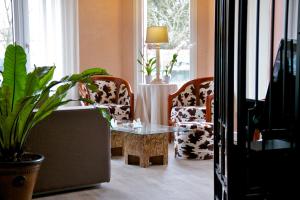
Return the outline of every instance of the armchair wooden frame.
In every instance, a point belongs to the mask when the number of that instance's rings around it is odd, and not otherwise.
[[[116,83],[117,91],[119,91],[121,84],[124,84],[126,87],[128,91],[130,99],[130,112],[129,116],[130,120],[133,120],[134,118],[134,95],[131,87],[128,81],[118,77],[108,76],[101,76],[97,75],[99,76],[94,76],[90,78],[94,81],[100,80],[103,81],[111,81]],[[90,98],[89,89],[88,91],[86,87],[84,84],[80,83],[79,84],[79,92],[80,96],[87,98]],[[117,92],[116,98],[116,102],[118,102],[119,96],[119,92]],[[84,105],[88,105],[88,103],[84,102]]]
[[[172,126],[173,124],[171,120],[171,111],[173,106],[172,101],[172,100],[184,91],[188,86],[193,85],[194,85],[195,89],[195,91],[199,91],[195,93],[196,97],[196,105],[194,106],[200,106],[200,93],[199,95],[200,85],[203,83],[208,81],[212,81],[215,79],[212,77],[206,77],[204,78],[199,78],[191,80],[187,82],[182,86],[178,89],[178,91],[168,96],[168,122],[169,126]],[[213,97],[212,95],[208,95],[207,97],[206,104],[206,121],[212,120],[211,119],[211,113],[208,113],[209,110],[211,112],[211,102]]]
[[[206,105],[206,121],[208,122],[212,122],[213,118],[212,120],[212,109],[211,102],[212,102],[214,98],[214,94],[210,95],[207,96]]]

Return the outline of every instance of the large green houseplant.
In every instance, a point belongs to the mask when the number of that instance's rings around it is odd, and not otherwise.
[[[4,63],[4,69],[1,73],[3,81],[0,84],[0,199],[12,199],[24,200],[31,199],[34,183],[36,178],[36,174],[32,175],[28,172],[37,172],[40,164],[43,159],[43,156],[23,152],[23,148],[31,129],[49,115],[60,106],[74,100],[70,99],[66,99],[67,92],[79,82],[84,82],[89,88],[94,90],[95,86],[91,81],[90,76],[95,75],[107,75],[106,70],[99,68],[89,69],[79,74],[75,74],[64,77],[58,81],[53,81],[52,78],[56,66],[35,67],[33,71],[28,73],[26,70],[26,55],[23,48],[15,43],[6,48]],[[23,188],[27,189],[26,194],[21,194]],[[33,185],[28,185],[30,181],[33,182]],[[56,88],[53,92],[53,88]],[[20,173],[25,172],[25,174]]]

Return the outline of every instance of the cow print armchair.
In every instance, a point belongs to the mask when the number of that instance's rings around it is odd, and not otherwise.
[[[169,125],[171,126],[184,127],[188,131],[179,131],[174,134],[174,138],[175,156],[179,158],[196,159],[211,159],[213,156],[213,128],[212,120],[213,116],[214,90],[214,86],[213,77],[208,77],[204,78],[200,78],[192,80],[184,84],[176,93],[169,95],[168,100],[168,105]]]
[[[178,122],[211,122],[212,119],[211,116],[212,113],[206,111],[212,111],[213,99],[214,86],[213,77],[209,77],[205,78],[200,78],[189,81],[182,86],[176,93],[169,95],[168,100],[168,105],[169,125],[174,125]]]
[[[134,111],[134,95],[131,88],[129,84],[126,80],[120,78],[109,76],[93,76],[92,79],[98,87],[97,93],[90,90],[83,84],[79,84],[79,93],[82,98],[90,99],[95,102],[102,106],[107,107],[112,117],[117,120],[132,120]],[[82,105],[89,105],[85,102],[82,102]]]

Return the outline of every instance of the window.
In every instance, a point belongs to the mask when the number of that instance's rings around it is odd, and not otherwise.
[[[12,8],[11,1],[9,0],[0,0],[0,71],[4,70],[3,69],[3,66],[5,49],[8,44],[12,43],[13,39],[13,35],[12,18]]]
[[[24,0],[20,1],[16,0],[0,0],[0,70],[3,70],[3,60],[6,46],[14,41],[21,45],[26,49],[27,57],[27,66],[28,70],[32,70],[34,65],[38,66],[55,65],[56,69],[54,76],[54,79],[59,79],[64,76],[79,71],[79,66],[77,40],[78,34],[77,23],[77,1],[46,0],[42,1],[30,0]]]
[[[29,53],[31,65],[30,67],[33,67],[33,64],[39,66],[56,65],[56,71],[55,69],[54,79],[59,80],[63,75],[63,57],[62,46],[63,42],[62,40],[63,34],[62,26],[61,3],[57,2],[59,0],[41,1],[32,0],[28,0],[28,35],[29,33],[28,41],[30,49],[29,48]]]
[[[140,43],[144,53],[148,58],[155,57],[155,49],[152,49],[144,44],[146,30],[148,26],[168,26],[169,41],[168,44],[161,45],[160,55],[162,76],[164,68],[170,61],[174,53],[178,53],[177,64],[174,66],[170,82],[180,85],[194,77],[195,77],[196,73],[196,34],[197,29],[195,20],[197,15],[196,10],[196,0],[145,0],[139,6],[142,11],[141,17],[143,20],[136,23],[141,23],[139,28],[143,30],[139,32],[142,36],[138,36],[138,42]],[[138,78],[138,82],[142,82],[142,78]]]
[[[25,48],[27,55],[27,67],[28,71],[32,70],[34,66],[44,66],[55,65],[56,68],[53,79],[58,80],[64,76],[79,72],[78,39],[77,0],[68,1],[54,0],[45,0],[41,1],[33,0],[0,0],[0,70],[3,70],[3,61],[5,50],[8,44],[10,44],[14,41]],[[77,99],[78,97],[76,88],[74,88],[69,94],[69,98]],[[0,85],[1,83],[2,77],[0,73]]]

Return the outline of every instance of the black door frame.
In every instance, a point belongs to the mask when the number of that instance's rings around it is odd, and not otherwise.
[[[279,197],[287,197],[286,192],[291,195],[297,191],[289,179],[298,176],[297,163],[299,152],[299,142],[300,122],[300,20],[298,22],[296,61],[296,74],[294,83],[290,78],[294,73],[289,71],[290,62],[293,68],[293,59],[290,61],[288,56],[294,58],[293,40],[289,43],[288,33],[289,9],[289,0],[285,0],[284,35],[282,42],[283,46],[280,50],[280,64],[282,75],[282,97],[281,101],[282,113],[285,121],[280,129],[274,128],[275,114],[273,106],[274,102],[273,78],[274,58],[273,52],[274,44],[274,30],[275,0],[271,1],[270,67],[270,82],[266,98],[263,102],[258,99],[259,42],[260,14],[256,15],[256,61],[254,66],[256,70],[255,91],[255,99],[246,99],[246,82],[247,72],[246,68],[247,50],[247,34],[248,0],[215,0],[215,90],[214,125],[214,185],[215,199],[223,200],[260,199],[275,199]],[[263,128],[256,124],[254,119],[258,119],[259,113],[262,105],[268,109]],[[234,81],[236,77],[237,83],[237,116],[234,116]],[[262,135],[262,141],[253,141],[253,131],[259,129]],[[280,170],[287,171],[284,175],[277,177],[277,181],[273,179]],[[236,141],[234,135],[234,117],[237,117]],[[291,97],[286,97],[291,86],[295,87]],[[290,145],[278,148],[276,147],[278,141]],[[260,10],[260,0],[256,0],[257,4],[256,10]],[[234,61],[235,53],[237,57],[236,70]],[[300,7],[298,5],[298,19],[300,19]],[[235,49],[235,37],[237,38],[237,49]],[[235,28],[236,23],[238,32],[235,36]],[[295,109],[291,109],[290,104],[293,104]],[[280,163],[273,167],[276,162]],[[237,72],[235,77],[235,69]]]

